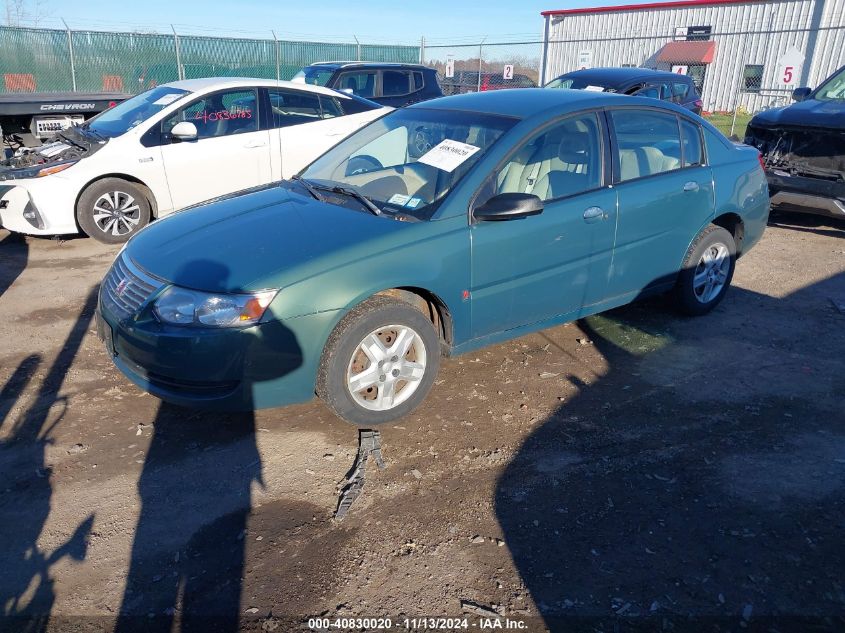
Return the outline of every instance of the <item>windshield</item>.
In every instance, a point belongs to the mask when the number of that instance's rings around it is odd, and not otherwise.
[[[395,111],[363,128],[329,151],[303,171],[301,177],[314,184],[325,187],[340,186],[355,190],[372,201],[386,213],[399,213],[421,220],[429,219],[445,197],[502,134],[518,122],[514,118],[469,112],[416,108]]]
[[[845,100],[845,68],[844,68],[824,82],[817,90],[814,98],[820,100]]]
[[[314,85],[326,86],[335,71],[335,68],[329,68],[313,66],[309,66],[302,69],[293,77],[293,81],[301,82]]]
[[[166,86],[160,86],[135,96],[101,113],[87,122],[83,127],[93,130],[103,136],[108,138],[120,136],[148,119],[175,101],[186,95],[189,91]]]

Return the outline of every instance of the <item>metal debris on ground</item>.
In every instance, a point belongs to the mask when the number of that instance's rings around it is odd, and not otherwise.
[[[501,613],[495,609],[496,605],[491,605],[491,608],[474,601],[461,599],[461,605],[462,611],[474,614],[482,617],[495,618],[501,617]]]
[[[362,492],[365,480],[365,471],[368,458],[372,454],[379,469],[384,469],[385,465],[381,450],[381,437],[379,431],[361,429],[359,433],[359,447],[357,455],[352,467],[346,475],[342,484],[338,506],[335,515],[335,519],[342,520],[354,502]]]

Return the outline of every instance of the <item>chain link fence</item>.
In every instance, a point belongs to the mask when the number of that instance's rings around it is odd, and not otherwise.
[[[334,60],[352,60],[418,62],[420,57],[420,46],[291,41],[272,39],[227,38],[171,34],[113,32],[44,29],[1,26],[0,31],[0,75],[3,81],[0,92],[94,91],[139,92],[153,86],[179,79],[215,76],[248,76],[275,79],[289,79],[304,66],[317,61]]]
[[[545,84],[563,74],[583,68],[618,67],[640,67],[687,75],[696,87],[702,111],[728,134],[742,134],[749,117],[758,111],[791,103],[791,91],[798,86],[817,85],[843,63],[842,52],[845,48],[845,25],[801,29],[785,21],[763,29],[714,32],[677,31],[656,33],[629,32],[611,33],[556,32],[545,41],[495,42],[484,40],[472,43],[424,42],[420,57],[429,65],[437,69],[444,92],[448,94]],[[693,101],[686,93],[685,82],[668,82],[650,91],[649,95],[681,103]],[[801,54],[792,65],[782,62],[786,51],[796,51]],[[804,58],[803,51],[814,50]]]
[[[480,41],[478,43],[453,45],[425,43],[421,52],[423,62],[436,69],[443,92],[448,95],[508,88],[531,87],[540,85],[540,71],[543,45],[541,41],[504,43]]]

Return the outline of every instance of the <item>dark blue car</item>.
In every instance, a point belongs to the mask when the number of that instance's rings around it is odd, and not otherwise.
[[[698,90],[692,78],[686,75],[641,68],[625,67],[621,68],[596,68],[580,70],[564,74],[548,83],[544,88],[583,89],[648,97],[673,102],[697,114],[701,114],[703,104]]]
[[[294,76],[292,80],[341,90],[386,106],[401,107],[443,96],[437,77],[435,69],[419,64],[379,62],[319,62],[307,66]]]

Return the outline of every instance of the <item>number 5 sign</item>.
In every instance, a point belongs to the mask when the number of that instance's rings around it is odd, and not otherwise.
[[[793,46],[788,48],[784,54],[779,58],[778,63],[776,81],[779,84],[786,86],[792,86],[798,83],[800,79],[801,70],[804,60],[804,55],[800,50]]]

